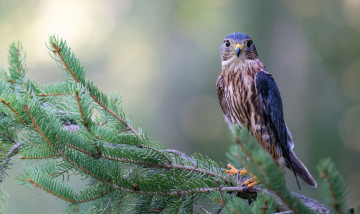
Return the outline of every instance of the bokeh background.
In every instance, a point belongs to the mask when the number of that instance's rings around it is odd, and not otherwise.
[[[119,91],[123,93],[124,107],[128,115],[151,136],[167,146],[190,154],[199,152],[226,164],[225,152],[232,142],[220,108],[218,104],[215,83],[221,69],[220,65],[219,48],[224,37],[231,32],[245,32],[252,37],[262,60],[276,80],[283,98],[285,118],[295,141],[295,151],[317,179],[316,165],[321,158],[330,157],[334,160],[345,178],[350,190],[348,204],[355,207],[360,198],[360,0],[296,0],[290,1],[226,0],[222,1],[208,0],[154,0],[150,1],[130,0],[89,1],[83,0],[64,0],[60,1],[46,0],[10,1],[0,0],[0,64],[6,68],[8,49],[11,42],[21,40],[26,51],[30,78],[42,84],[62,80],[62,76],[54,61],[50,58],[45,44],[49,35],[55,34],[67,40],[87,71],[87,76],[106,92]],[[47,194],[38,194],[15,184],[14,176],[23,163],[14,157],[14,164],[2,186],[9,195],[6,213],[57,213],[62,211],[63,204]],[[303,185],[302,193],[319,200],[318,191]],[[288,172],[287,183],[297,192],[294,180]]]

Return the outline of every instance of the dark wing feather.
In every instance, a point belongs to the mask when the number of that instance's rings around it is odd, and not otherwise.
[[[280,143],[283,148],[288,149],[287,140],[287,132],[284,120],[283,114],[283,110],[281,97],[277,86],[271,74],[261,71],[256,74],[255,80],[256,90],[259,97],[261,109],[265,120],[271,125],[276,136],[278,143]]]
[[[269,126],[277,139],[275,142],[279,144],[278,148],[281,148],[281,153],[285,160],[286,166],[292,171],[296,178],[297,183],[300,189],[297,177],[294,171],[290,157],[290,149],[287,140],[287,131],[286,126],[284,121],[283,112],[282,102],[279,90],[271,74],[261,71],[256,74],[255,81],[256,89],[258,96],[264,120]]]

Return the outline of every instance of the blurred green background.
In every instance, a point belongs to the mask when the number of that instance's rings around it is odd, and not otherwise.
[[[245,32],[253,38],[261,59],[275,78],[282,95],[286,120],[295,141],[295,151],[317,180],[316,165],[321,158],[330,156],[341,170],[350,190],[348,204],[354,207],[360,199],[360,13],[360,0],[292,0],[261,1],[255,0],[240,1],[232,0],[217,1],[201,0],[154,0],[150,1],[130,0],[91,1],[79,0],[47,1],[43,0],[13,1],[0,0],[0,64],[6,68],[9,43],[18,40],[22,42],[27,54],[28,75],[33,80],[42,83],[58,81],[63,78],[54,62],[49,56],[45,43],[50,35],[55,34],[65,39],[84,65],[88,77],[106,92],[119,91],[123,93],[125,112],[151,136],[163,143],[169,148],[177,149],[188,153],[199,152],[226,164],[225,152],[231,143],[230,136],[217,100],[215,83],[221,69],[220,65],[219,48],[224,37],[231,32]],[[63,203],[46,194],[38,194],[15,184],[14,177],[22,162],[14,159],[15,164],[2,186],[9,195],[6,213],[61,213]],[[319,200],[318,189],[312,189],[303,184],[302,193]],[[288,171],[287,180],[293,191],[298,191],[293,178]]]

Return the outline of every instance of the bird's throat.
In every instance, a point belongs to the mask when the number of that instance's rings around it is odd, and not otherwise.
[[[259,59],[246,59],[242,57],[232,56],[234,57],[229,58],[228,60],[222,61],[222,71],[223,73],[230,72],[240,72],[245,71],[250,69],[248,68],[254,68],[258,67],[259,68],[258,71],[266,69]]]

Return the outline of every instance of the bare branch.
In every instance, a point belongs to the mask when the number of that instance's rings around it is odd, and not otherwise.
[[[205,213],[206,214],[212,214],[210,212],[206,210],[203,206],[197,205],[199,209]]]
[[[5,156],[3,160],[3,162],[0,166],[0,183],[2,183],[3,179],[3,173],[6,166],[10,160],[10,157],[17,154],[19,150],[19,147],[23,144],[21,143],[16,143],[8,152]]]

